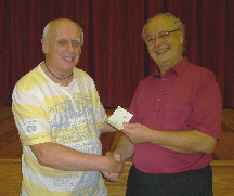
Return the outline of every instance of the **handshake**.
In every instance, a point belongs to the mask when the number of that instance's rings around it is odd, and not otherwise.
[[[118,154],[113,155],[111,152],[107,152],[105,156],[106,157],[108,161],[107,162],[106,169],[105,169],[101,171],[106,179],[112,181],[116,181],[123,172],[124,170],[125,162],[120,159],[120,155]]]
[[[109,158],[110,162],[108,163],[111,164],[106,166],[109,167],[108,170],[101,171],[106,179],[112,181],[116,181],[123,172],[124,170],[125,162],[121,160],[120,155],[118,154],[113,155],[111,152],[106,152],[108,153],[104,156],[107,158]],[[131,114],[125,109],[118,106],[113,115],[106,120],[106,121],[118,130],[122,130],[123,128],[123,122],[129,122],[133,115]]]

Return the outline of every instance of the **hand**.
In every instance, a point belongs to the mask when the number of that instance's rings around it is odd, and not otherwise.
[[[111,152],[107,152],[105,156],[108,159],[106,159],[107,161],[104,167],[105,169],[102,170],[102,173],[119,173],[122,169],[121,162],[116,160],[114,156]]]
[[[125,162],[120,159],[120,155],[119,154],[115,154],[114,156],[117,162],[118,161],[121,165],[121,171],[117,173],[115,173],[101,172],[103,173],[105,178],[108,180],[112,181],[116,181],[119,177],[124,171]]]
[[[121,131],[125,133],[128,138],[133,144],[142,143],[150,142],[151,135],[152,129],[148,128],[145,126],[141,125],[141,123],[128,123],[124,122],[123,125],[124,125],[124,129]]]

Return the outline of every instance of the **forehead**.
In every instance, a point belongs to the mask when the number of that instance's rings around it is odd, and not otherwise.
[[[53,24],[50,30],[52,31],[50,33],[52,38],[57,39],[80,39],[81,37],[81,30],[77,24],[71,21],[58,21]]]
[[[146,24],[145,29],[145,35],[155,34],[159,32],[160,31],[172,30],[173,28],[173,26],[169,17],[164,15],[160,16],[161,15],[154,17]]]

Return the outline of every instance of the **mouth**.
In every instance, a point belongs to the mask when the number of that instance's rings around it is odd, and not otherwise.
[[[63,57],[64,60],[69,62],[73,62],[74,61],[74,57],[68,57],[67,56]]]
[[[166,52],[170,49],[169,48],[165,48],[167,49],[164,49],[156,51],[156,54],[161,54]]]

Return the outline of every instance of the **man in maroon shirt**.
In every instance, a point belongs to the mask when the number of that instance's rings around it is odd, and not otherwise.
[[[148,20],[143,30],[142,36],[146,44],[149,53],[155,62],[157,66],[154,74],[144,79],[140,84],[134,95],[130,108],[130,112],[134,115],[129,123],[124,123],[123,135],[120,138],[115,149],[114,154],[120,154],[122,162],[133,156],[133,165],[130,170],[129,175],[127,191],[127,195],[132,196],[139,195],[145,196],[154,195],[202,196],[212,195],[212,175],[210,164],[212,157],[212,153],[220,136],[221,124],[222,107],[220,91],[215,77],[210,70],[192,64],[183,56],[184,44],[184,26],[179,19],[169,14],[159,14]],[[109,179],[114,176],[109,175]]]

